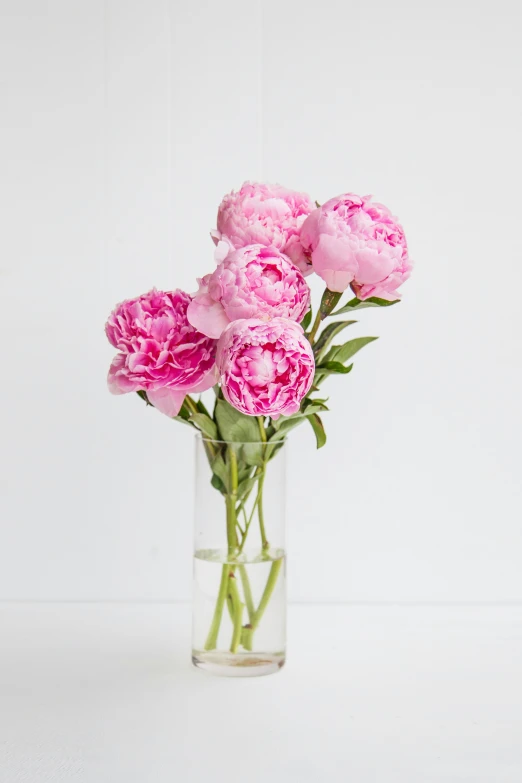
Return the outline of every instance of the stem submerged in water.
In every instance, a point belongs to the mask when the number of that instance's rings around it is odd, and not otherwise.
[[[274,591],[283,562],[283,558],[273,561],[270,571],[268,579],[258,607],[250,619],[249,625],[243,628],[241,640],[244,648],[247,650],[252,650],[253,634],[258,627],[272,595]]]
[[[206,640],[204,649],[208,651],[216,649],[218,636],[223,612],[224,604],[227,597],[229,574],[230,567],[225,563],[222,568],[222,572],[218,596],[210,629]]]

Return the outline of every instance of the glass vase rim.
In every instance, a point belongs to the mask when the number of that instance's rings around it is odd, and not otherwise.
[[[195,439],[202,442],[215,443],[226,445],[234,445],[238,446],[249,445],[253,445],[266,446],[280,444],[285,445],[287,442],[287,436],[274,441],[229,441],[217,438],[215,439],[207,437],[203,437],[202,433],[195,433]]]

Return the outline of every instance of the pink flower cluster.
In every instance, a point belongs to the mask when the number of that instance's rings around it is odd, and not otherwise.
[[[151,403],[168,416],[177,416],[186,394],[204,391],[219,381],[227,401],[244,414],[275,417],[296,414],[314,379],[314,354],[300,323],[310,307],[310,290],[303,276],[315,271],[332,291],[341,292],[350,286],[358,298],[378,297],[395,300],[399,286],[410,276],[411,264],[403,229],[386,207],[350,193],[332,199],[316,209],[309,196],[275,185],[246,182],[239,191],[225,196],[218,210],[217,230],[211,233],[216,244],[217,269],[199,280],[199,289],[193,297],[181,291],[163,292],[155,290],[116,306],[106,325],[107,338],[118,351],[109,371],[109,390],[116,394],[145,390]]]

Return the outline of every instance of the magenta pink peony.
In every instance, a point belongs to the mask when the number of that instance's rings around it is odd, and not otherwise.
[[[373,296],[389,300],[398,299],[397,289],[409,277],[412,265],[409,259],[407,245],[403,229],[385,206],[371,201],[371,196],[361,197],[348,193],[332,199],[311,213],[304,223],[300,235],[303,250],[311,259],[314,271],[323,279],[330,290],[341,293],[350,285],[358,298],[363,299]]]
[[[217,339],[230,322],[243,318],[255,318],[266,320],[275,317],[284,317],[300,322],[310,307],[310,290],[298,268],[282,253],[275,248],[258,245],[250,245],[230,253],[214,272],[199,281],[199,290],[188,307],[187,315],[191,324],[202,333]]]
[[[268,322],[256,319],[238,320],[229,325],[219,340],[216,359],[224,396],[229,403],[244,414],[278,417],[282,415],[289,416],[299,411],[300,404],[312,385],[315,367],[313,351],[301,327],[293,321],[283,318],[276,318]]]
[[[146,294],[119,304],[111,314],[106,325],[106,334],[110,342],[119,352],[111,364],[108,377],[109,390],[115,395],[141,390],[145,390],[151,403],[162,412],[171,417],[177,415],[187,393],[204,391],[212,386],[216,381],[215,353],[216,345],[215,341],[197,331],[187,320],[187,310],[192,298],[182,291],[164,292],[153,289]]]
[[[313,203],[307,194],[289,190],[281,186],[250,182],[245,182],[238,192],[233,192],[225,196],[218,209],[217,224],[217,231],[212,233],[219,250],[217,259],[222,261],[228,245],[236,249],[255,244],[274,247],[287,254],[305,275],[312,271],[299,240],[301,226],[314,207]]]

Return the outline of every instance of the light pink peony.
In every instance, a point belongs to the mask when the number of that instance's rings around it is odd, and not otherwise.
[[[217,223],[217,231],[212,233],[214,240],[218,246],[217,260],[222,260],[227,250],[227,244],[236,249],[253,244],[275,247],[288,255],[305,275],[313,271],[302,249],[299,239],[300,227],[315,206],[307,194],[289,190],[279,185],[245,182],[238,193],[233,192],[224,197],[218,210]]]
[[[244,247],[229,254],[213,273],[199,281],[200,289],[188,307],[187,315],[191,324],[201,332],[213,338],[218,338],[229,323],[241,318],[258,318],[264,321],[274,317],[284,317],[300,322],[309,308],[310,290],[298,268],[282,253],[276,249],[257,244]]]
[[[249,415],[269,415],[276,418],[282,415],[292,415],[299,410],[301,401],[312,385],[315,367],[313,352],[303,330],[296,322],[283,318],[276,318],[267,322],[256,319],[238,320],[229,325],[219,340],[216,359],[224,396],[230,404],[243,413]]]
[[[412,266],[408,256],[408,249],[403,229],[385,206],[371,201],[371,196],[360,197],[353,194],[345,194],[330,200],[310,214],[301,229],[301,243],[304,250],[311,258],[314,270],[325,282],[331,291],[342,292],[350,285],[357,296],[362,299],[374,296],[390,300],[398,298],[397,289],[409,277]]]
[[[177,415],[187,393],[204,391],[215,383],[217,377],[215,363],[216,342],[196,330],[187,320],[187,310],[192,297],[182,291],[162,292],[154,289],[146,294],[119,304],[111,314],[106,325],[106,334],[111,344],[120,351],[112,362],[108,377],[109,390],[116,395],[145,389],[151,403],[168,416]]]

